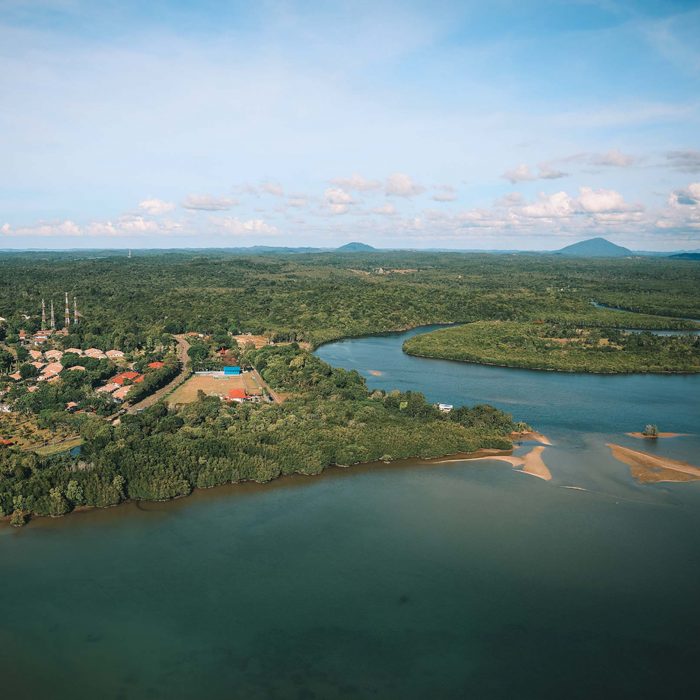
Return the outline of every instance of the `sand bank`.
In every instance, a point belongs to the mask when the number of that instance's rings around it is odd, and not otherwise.
[[[514,468],[547,481],[551,480],[552,476],[550,471],[543,461],[541,456],[544,446],[538,446],[532,448],[529,452],[521,456],[498,454],[496,450],[494,454],[467,456],[462,459],[441,460],[437,463],[454,462],[472,460],[494,460],[506,462]]]
[[[529,441],[534,441],[547,446],[551,446],[552,442],[544,435],[536,431],[528,431],[524,432],[515,432],[511,433],[511,439],[518,442]]]
[[[629,466],[633,477],[643,483],[692,481],[700,479],[700,468],[683,461],[654,455],[644,452],[609,443],[605,445],[611,449],[613,457]]]
[[[632,437],[642,439],[670,438],[680,437],[683,436],[687,436],[688,434],[677,433],[671,432],[660,432],[653,436],[645,434],[641,432],[630,432],[625,435]]]

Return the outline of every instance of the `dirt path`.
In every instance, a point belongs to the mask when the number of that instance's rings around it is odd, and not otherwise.
[[[178,359],[181,365],[181,369],[178,375],[166,385],[136,404],[131,405],[126,409],[126,413],[131,414],[149,407],[153,405],[166,395],[176,388],[190,376],[189,359],[189,352],[190,344],[183,334],[174,336],[178,346],[177,351]]]
[[[266,383],[259,373],[257,369],[253,368],[251,372],[258,386],[262,390],[264,388],[269,394],[275,403],[282,403],[283,399]]]

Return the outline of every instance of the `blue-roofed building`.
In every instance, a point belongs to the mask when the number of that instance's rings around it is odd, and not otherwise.
[[[223,371],[225,376],[235,376],[241,374],[241,366],[224,366]]]

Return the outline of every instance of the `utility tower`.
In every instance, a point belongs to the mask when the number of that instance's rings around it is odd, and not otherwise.
[[[54,305],[53,300],[51,300],[50,305],[50,326],[52,330],[56,329],[54,310]]]
[[[70,310],[68,297],[68,293],[65,291],[65,307],[64,324],[65,328],[69,328],[71,322],[70,315]]]
[[[77,299],[74,295],[73,302],[73,321],[74,325],[78,325],[78,316],[77,303]]]
[[[45,301],[42,297],[41,308],[42,308],[41,325],[41,330],[46,330],[46,310]]]

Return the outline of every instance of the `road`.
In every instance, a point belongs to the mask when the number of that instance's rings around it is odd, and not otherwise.
[[[131,414],[138,412],[153,405],[176,388],[190,376],[189,359],[189,352],[190,344],[184,335],[175,335],[174,337],[178,346],[177,351],[178,359],[181,365],[181,369],[177,376],[166,385],[136,404],[131,405],[126,409],[126,413]]]

